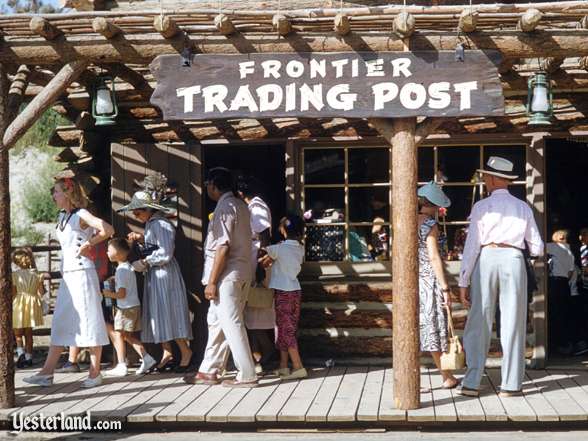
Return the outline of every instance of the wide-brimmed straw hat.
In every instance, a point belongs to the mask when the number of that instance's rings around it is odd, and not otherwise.
[[[487,161],[485,169],[477,169],[477,172],[481,173],[495,176],[511,180],[515,180],[519,176],[512,174],[514,167],[512,162],[504,158],[496,156],[491,156]]]
[[[426,184],[422,186],[418,189],[417,195],[426,199],[431,203],[439,207],[446,208],[451,205],[451,201],[443,191],[440,186],[431,181]]]
[[[166,212],[170,209],[158,203],[151,193],[146,191],[136,191],[133,195],[130,203],[118,209],[117,208],[117,212],[128,211],[139,209],[147,209],[149,208]]]

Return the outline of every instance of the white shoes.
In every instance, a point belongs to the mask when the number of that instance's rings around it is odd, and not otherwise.
[[[87,377],[81,384],[82,389],[83,388],[91,388],[96,387],[102,384],[102,376],[103,375],[99,374],[94,378]]]
[[[273,371],[276,376],[281,376],[279,377],[290,375],[290,369],[288,368],[279,368]]]
[[[302,379],[308,377],[308,374],[305,368],[299,368],[301,369],[294,370],[288,375],[280,375],[280,378],[283,380]]]
[[[123,377],[127,375],[128,375],[128,369],[126,364],[124,363],[118,363],[115,368],[105,371],[103,373],[105,377]]]
[[[146,354],[143,358],[143,359],[140,366],[136,371],[136,375],[141,375],[146,373],[150,371],[150,370],[157,362],[153,357],[148,354]]]
[[[30,376],[23,379],[24,382],[30,384],[45,387],[51,386],[53,383],[53,375],[44,375],[37,374]]]

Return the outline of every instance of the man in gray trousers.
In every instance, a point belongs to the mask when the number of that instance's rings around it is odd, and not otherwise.
[[[500,397],[512,396],[520,393],[524,375],[527,308],[527,278],[523,253],[526,243],[532,256],[543,255],[544,245],[531,210],[527,203],[511,195],[506,187],[518,177],[513,174],[513,163],[501,157],[490,157],[485,169],[479,169],[490,196],[477,202],[473,207],[470,218],[470,224],[464,249],[459,281],[461,303],[470,309],[464,333],[464,347],[466,354],[467,370],[458,394],[477,397],[490,344],[497,297],[499,296],[501,315],[501,342],[503,353]]]

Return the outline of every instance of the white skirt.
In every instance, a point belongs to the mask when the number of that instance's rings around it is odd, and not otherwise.
[[[51,335],[51,345],[58,346],[66,346],[89,347],[107,345],[109,341],[101,305],[101,296],[99,280],[95,269],[80,270],[64,272],[59,288],[52,322]]]

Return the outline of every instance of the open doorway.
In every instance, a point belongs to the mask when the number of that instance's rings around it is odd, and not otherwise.
[[[588,273],[582,278],[582,268],[580,232],[588,226],[588,188],[586,184],[586,177],[588,173],[588,143],[556,139],[546,141],[546,191],[547,235],[545,242],[552,242],[548,247],[549,278],[548,289],[548,349],[550,358],[577,356],[588,356],[588,327],[586,319],[588,311]],[[569,264],[573,261],[576,267],[576,274],[568,274]],[[565,236],[564,231],[568,233],[567,238],[568,245],[554,242]],[[574,256],[566,257],[567,248]],[[553,237],[555,232],[561,238]]]
[[[286,214],[286,204],[285,147],[281,145],[229,146],[215,146],[204,147],[204,176],[207,170],[216,167],[224,167],[230,169],[235,179],[238,175],[252,176],[258,179],[261,185],[262,198],[270,208],[272,216],[274,240],[276,237],[278,221]],[[214,211],[215,203],[207,196],[203,198],[204,204],[204,232],[208,226],[208,215]]]

